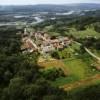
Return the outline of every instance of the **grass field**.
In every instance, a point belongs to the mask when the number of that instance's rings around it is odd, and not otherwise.
[[[71,83],[82,80],[83,79],[85,79],[94,75],[98,73],[99,73],[99,72],[90,66],[89,66],[87,62],[85,62],[81,59],[77,58],[69,58],[71,59],[57,60],[51,61],[40,63],[40,65],[45,67],[46,71],[47,70],[50,68],[56,67],[57,68],[61,68],[67,76],[66,77],[62,77],[58,78],[54,81],[53,82],[52,84],[56,86],[61,86],[62,85]]]
[[[82,61],[82,59],[74,59],[70,61],[69,59],[69,62],[66,58],[63,62],[64,63],[69,74],[67,77],[63,77],[59,78],[54,82],[53,83],[53,84],[58,86],[63,85],[69,83],[73,83],[73,82],[88,78],[89,77],[96,74],[96,73],[100,73],[99,72],[95,70],[86,63],[87,62]]]

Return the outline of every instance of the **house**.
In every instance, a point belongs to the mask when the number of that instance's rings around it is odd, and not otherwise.
[[[52,44],[48,44],[48,45],[43,46],[45,45],[41,45],[41,51],[42,55],[44,53],[50,53],[50,52],[55,50],[54,46]]]
[[[22,43],[23,43],[22,47],[23,49],[28,51],[29,52],[33,52],[37,50],[41,53],[50,53],[50,52],[55,50],[58,49],[62,49],[66,47],[72,43],[72,40],[67,37],[63,37],[61,36],[53,38],[50,37],[47,33],[43,32],[31,32],[31,33],[27,35],[27,31],[25,28],[24,33],[25,36],[22,38]]]
[[[35,43],[34,43],[30,40],[27,38],[25,38],[22,40],[23,44],[21,47],[21,49],[23,53],[27,52],[31,52],[29,53],[34,52],[38,50],[38,48]]]

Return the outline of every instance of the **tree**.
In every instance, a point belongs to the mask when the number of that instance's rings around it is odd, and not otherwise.
[[[52,80],[53,81],[60,77],[64,77],[65,76],[63,71],[60,69],[53,68],[48,70],[47,70],[42,73],[44,78],[48,80]]]
[[[51,56],[57,59],[60,59],[60,56],[58,51],[55,51],[51,53]]]

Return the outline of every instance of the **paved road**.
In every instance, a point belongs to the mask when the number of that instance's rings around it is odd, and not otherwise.
[[[100,57],[97,56],[91,52],[88,48],[84,47],[85,51],[94,58],[100,62]],[[81,46],[82,44],[76,41],[73,41],[76,43]]]
[[[98,60],[99,61],[100,61],[100,57],[97,56],[91,52],[88,48],[84,47],[85,51],[89,54],[94,58]]]

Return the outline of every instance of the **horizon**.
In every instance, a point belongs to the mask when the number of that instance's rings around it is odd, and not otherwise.
[[[89,4],[87,3],[96,4],[100,4],[100,1],[98,0],[93,1],[95,0],[60,0],[62,1],[58,0],[60,1],[56,0],[39,0],[35,1],[29,0],[20,0],[22,1],[18,0],[2,0],[4,1],[0,0],[1,1],[0,5],[62,5],[75,4],[80,4],[82,3],[86,4],[84,3]]]
[[[0,4],[0,6],[29,6],[42,5],[67,5],[80,4],[100,4],[100,3],[72,3],[60,4],[55,4],[49,3],[51,4],[47,3],[41,4],[42,3],[38,4]]]

